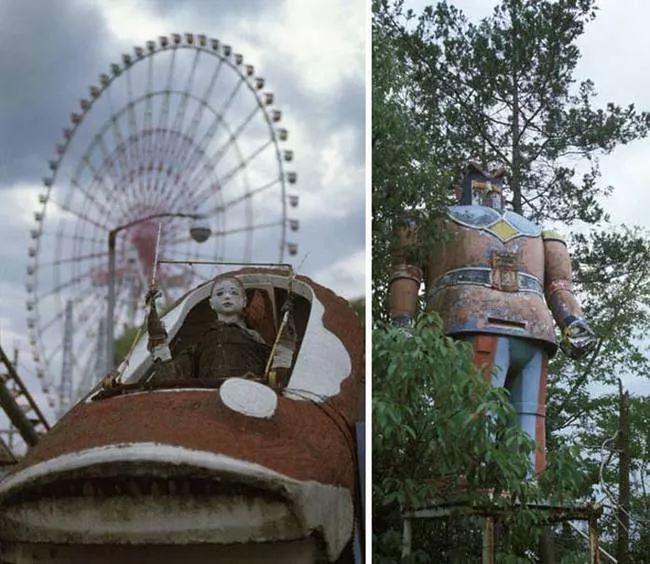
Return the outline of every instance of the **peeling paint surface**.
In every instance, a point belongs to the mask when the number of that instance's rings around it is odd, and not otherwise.
[[[135,503],[132,495],[94,498],[90,497],[41,498],[37,500],[7,505],[2,512],[3,538],[18,541],[35,541],[77,543],[144,543],[255,542],[306,538],[314,531],[321,531],[331,560],[335,559],[351,536],[353,523],[352,497],[349,489],[310,481],[299,481],[259,465],[220,455],[154,443],[141,443],[106,446],[61,456],[30,467],[0,483],[0,501],[8,497],[13,491],[43,481],[52,482],[60,475],[99,465],[109,474],[111,465],[128,462],[133,464],[156,463],[167,466],[200,468],[235,483],[254,482],[257,488],[264,487],[282,494],[282,498],[223,496],[146,496],[146,503]]]
[[[280,397],[264,386],[274,397],[276,405],[261,417],[228,408],[216,389],[188,388],[147,391],[140,389],[94,401],[90,395],[71,409],[0,483],[0,541],[4,547],[22,538],[15,551],[22,550],[38,536],[40,546],[56,543],[70,547],[92,542],[108,546],[122,542],[149,543],[156,548],[173,541],[170,531],[176,531],[189,543],[285,543],[290,554],[294,543],[307,540],[332,562],[351,538],[357,480],[353,428],[358,419],[364,381],[364,332],[345,299],[301,276],[294,289],[311,304],[311,311],[289,386]],[[286,273],[248,268],[237,273],[249,284],[275,284],[280,277],[286,285]],[[132,361],[128,377],[135,381],[147,364]],[[210,289],[202,286],[179,303],[191,304]],[[143,523],[137,527],[123,525],[129,522]],[[87,540],[91,530],[96,536],[94,541]]]
[[[553,319],[541,290],[545,282],[544,245],[540,229],[532,223],[516,225],[518,229],[525,229],[526,233],[505,241],[489,231],[470,225],[462,225],[456,220],[444,219],[440,228],[450,233],[449,239],[437,245],[430,255],[427,271],[428,275],[427,286],[430,290],[427,309],[437,311],[443,320],[445,332],[449,334],[482,333],[514,336],[533,339],[546,343],[550,353],[556,349],[556,337]],[[487,271],[490,275],[485,284],[460,284],[444,286],[431,292],[448,272],[473,269],[477,271]],[[485,220],[490,226],[496,216],[491,216]],[[530,288],[518,288],[525,281],[530,284]],[[479,206],[458,206],[459,209]]]
[[[219,395],[224,405],[237,412],[248,416],[262,418],[270,418],[274,413],[277,407],[277,397],[274,391],[269,387],[256,382],[239,378],[230,378],[223,383],[219,389]]]
[[[352,361],[345,340],[346,332],[332,331],[329,321],[333,316],[330,306],[333,301],[345,301],[305,277],[299,277],[292,282],[292,291],[308,300],[312,304],[308,323],[303,337],[300,350],[294,364],[288,386],[297,391],[289,396],[297,401],[307,397],[312,401],[322,401],[326,398],[340,393],[342,381],[350,375]],[[189,312],[198,304],[210,296],[211,281],[198,287],[179,300],[162,318],[171,341],[180,329]],[[246,288],[253,288],[264,284],[284,289],[288,287],[287,273],[270,270],[256,270],[249,269],[232,273],[242,280]],[[135,347],[122,379],[126,383],[136,382],[151,368],[152,362],[146,347],[146,334],[140,340]],[[97,390],[93,390],[86,398],[88,402]]]

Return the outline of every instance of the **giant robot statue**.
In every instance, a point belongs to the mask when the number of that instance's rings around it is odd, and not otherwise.
[[[417,226],[414,221],[407,221],[396,227],[391,280],[391,317],[395,325],[410,326],[416,311],[421,282],[425,279],[427,311],[437,311],[442,318],[445,333],[473,344],[475,364],[483,367],[493,386],[507,388],[521,428],[538,443],[532,462],[536,475],[545,468],[545,404],[547,365],[557,348],[553,318],[562,330],[561,349],[574,359],[580,357],[594,346],[595,336],[584,320],[581,309],[572,291],[570,259],[566,245],[560,235],[553,231],[542,231],[540,227],[516,213],[504,210],[502,193],[504,170],[488,173],[471,163],[456,189],[459,204],[449,207],[445,216],[435,225],[442,233],[442,240],[424,251],[418,249]]]

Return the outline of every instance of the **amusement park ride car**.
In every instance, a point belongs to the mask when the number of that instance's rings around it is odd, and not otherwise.
[[[124,563],[155,556],[158,562],[176,562],[181,554],[191,554],[197,563],[220,557],[239,562],[262,562],[271,547],[281,562],[351,562],[351,546],[358,507],[358,471],[354,432],[363,388],[363,330],[347,302],[311,280],[275,269],[245,269],[236,273],[253,302],[264,305],[255,327],[272,337],[280,322],[280,308],[291,285],[298,345],[286,388],[274,387],[269,381],[234,378],[203,381],[195,378],[152,385],[146,383],[154,366],[143,336],[138,343],[120,380],[100,383],[55,426],[0,485],[0,540],[8,562],[83,562],[91,554],[94,562],[108,562],[118,554]],[[172,344],[200,332],[214,315],[209,308],[210,283],[204,283],[188,293],[163,316]]]

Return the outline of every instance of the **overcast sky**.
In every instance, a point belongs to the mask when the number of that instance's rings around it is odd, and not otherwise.
[[[0,196],[0,246],[1,276],[0,339],[7,350],[18,344],[24,359],[28,356],[25,318],[27,250],[42,177],[48,174],[47,164],[62,136],[62,128],[70,126],[69,113],[79,110],[79,99],[88,97],[88,87],[125,53],[133,53],[133,47],[173,32],[203,33],[231,46],[266,79],[266,89],[273,91],[295,156],[289,170],[297,170],[299,180],[294,191],[300,195],[300,206],[290,214],[300,220],[300,231],[289,239],[300,244],[296,264],[308,254],[300,270],[348,299],[364,295],[365,259],[364,241],[365,189],[365,68],[366,6],[363,0],[183,0],[1,0],[0,5]],[[29,375],[28,361],[20,362]]]

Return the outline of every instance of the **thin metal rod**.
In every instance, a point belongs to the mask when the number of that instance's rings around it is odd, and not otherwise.
[[[137,219],[112,229],[109,233],[108,242],[108,293],[106,323],[106,336],[107,340],[106,347],[107,354],[106,359],[106,374],[114,369],[114,321],[115,299],[115,281],[116,267],[115,263],[116,237],[119,232],[129,228],[140,223],[156,219],[168,217],[176,217],[196,219],[200,219],[204,216],[200,214],[195,214],[175,212],[162,212]]]
[[[39,436],[34,424],[27,416],[25,412],[19,405],[9,390],[6,385],[6,381],[0,379],[0,403],[9,419],[18,430],[24,440],[28,445],[33,446],[37,444],[39,440]],[[10,378],[12,379],[23,397],[27,399],[29,406],[34,412],[38,419],[38,423],[42,424],[47,431],[49,426],[43,415],[22,382],[9,359],[2,348],[0,346],[0,362],[5,365]]]
[[[569,521],[566,523],[572,528],[580,535],[585,539],[590,540],[590,537],[582,530]],[[602,554],[606,556],[609,560],[615,564],[618,562],[615,557],[608,553],[606,550],[599,546],[598,549]]]
[[[200,264],[218,265],[241,266],[270,266],[281,267],[291,269],[291,265],[287,263],[269,262],[252,262],[230,261],[217,261],[195,260],[182,260],[161,259],[157,260],[159,264],[187,264],[191,265]]]

